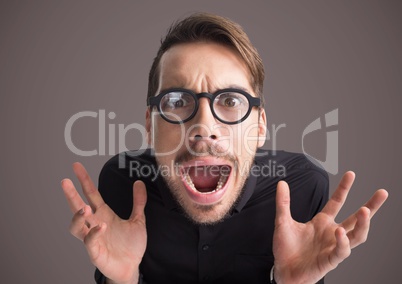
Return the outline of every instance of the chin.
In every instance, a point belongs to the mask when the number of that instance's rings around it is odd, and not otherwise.
[[[213,225],[221,222],[228,217],[231,210],[232,206],[226,206],[220,203],[212,205],[201,205],[197,204],[187,205],[181,205],[181,206],[185,212],[187,217],[194,223],[200,225]],[[225,207],[230,207],[228,208],[225,209]]]

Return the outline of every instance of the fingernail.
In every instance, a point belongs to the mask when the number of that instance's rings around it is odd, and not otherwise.
[[[83,208],[79,210],[79,214],[82,215],[85,213],[85,208]]]

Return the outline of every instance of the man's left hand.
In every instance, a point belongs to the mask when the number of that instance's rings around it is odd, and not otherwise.
[[[368,202],[341,223],[336,223],[335,219],[346,199],[355,177],[354,172],[346,172],[343,177],[338,187],[322,211],[315,216],[310,222],[303,224],[293,220],[290,210],[290,196],[288,184],[281,180],[277,186],[276,201],[276,211],[275,228],[273,244],[273,250],[275,258],[274,269],[274,275],[276,283],[294,284],[309,283],[316,283],[350,255],[352,249],[366,241],[370,225],[370,219],[382,205],[388,197],[387,191],[383,189],[377,190]]]

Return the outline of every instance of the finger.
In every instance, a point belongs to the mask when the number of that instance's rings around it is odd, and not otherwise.
[[[101,237],[104,233],[108,226],[104,223],[100,223],[100,224],[92,228],[83,240],[91,260],[96,260],[99,256],[101,252],[100,251],[100,239]]]
[[[139,218],[137,217],[144,218],[145,221],[145,216],[144,211],[147,200],[147,196],[146,187],[143,181],[137,180],[133,185],[133,207],[132,212],[130,218],[132,220]]]
[[[88,217],[92,215],[90,206],[87,205],[74,214],[72,221],[70,225],[70,233],[77,238],[81,240],[85,239],[84,238],[88,233],[90,229],[90,225],[88,221]]]
[[[79,163],[74,163],[73,165],[73,169],[82,186],[83,192],[90,205],[93,209],[95,211],[104,204],[104,202],[100,194],[83,165]]]
[[[370,210],[370,214],[369,218],[372,218],[379,209],[384,203],[388,197],[388,192],[383,189],[379,189],[381,190],[377,190],[367,203],[363,206],[366,207]],[[356,214],[350,215],[347,219],[342,222],[342,225],[345,229],[347,231],[351,230],[355,226],[356,220]]]
[[[355,213],[356,217],[356,223],[353,229],[347,233],[347,235],[349,239],[351,248],[353,248],[365,242],[367,239],[368,234],[370,225],[370,210],[366,207],[362,207]]]
[[[69,205],[71,211],[74,213],[81,209],[82,208],[86,205],[85,203],[77,191],[73,183],[70,179],[63,179],[61,182],[62,189],[65,196]]]
[[[323,209],[322,212],[327,214],[335,219],[335,218],[339,212],[343,205],[345,201],[355,178],[355,174],[353,172],[349,171],[343,175],[343,176],[336,190],[331,197]]]
[[[388,198],[388,193],[387,191],[383,189],[378,189],[370,199],[364,206],[368,208],[370,211],[370,217],[371,219]]]
[[[290,204],[290,193],[288,184],[284,181],[279,181],[277,185],[276,198],[276,216],[275,221],[277,226],[278,225],[291,219]]]
[[[350,255],[351,251],[349,240],[343,227],[338,227],[335,231],[336,245],[332,252],[330,253],[329,257],[329,261],[330,263],[333,267],[334,268],[345,259]]]

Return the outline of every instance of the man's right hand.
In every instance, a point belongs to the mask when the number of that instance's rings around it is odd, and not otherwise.
[[[116,283],[138,283],[139,275],[139,265],[145,252],[147,239],[144,210],[147,198],[145,184],[140,181],[136,181],[133,186],[133,207],[131,215],[128,220],[124,220],[118,217],[104,201],[82,164],[76,162],[73,166],[74,171],[81,184],[85,196],[89,205],[84,202],[70,179],[64,179],[61,183],[63,190],[73,215],[70,230],[71,234],[83,241],[88,252],[91,262],[109,279]]]

